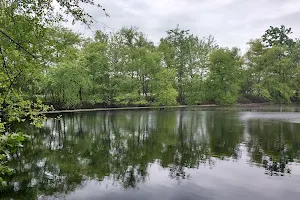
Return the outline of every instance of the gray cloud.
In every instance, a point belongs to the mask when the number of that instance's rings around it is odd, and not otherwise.
[[[147,34],[150,39],[158,44],[160,38],[166,36],[166,30],[173,28],[178,24],[184,29],[190,29],[192,33],[202,37],[213,35],[220,45],[230,47],[237,46],[244,49],[247,43],[250,39],[260,37],[269,26],[280,26],[282,23],[288,27],[292,27],[295,37],[298,37],[300,33],[300,21],[298,20],[300,16],[300,0],[203,0],[107,0],[99,1],[95,0],[104,6],[111,17],[106,17],[101,9],[89,6],[85,8],[98,22],[90,30],[78,24],[71,28],[87,35],[92,35],[92,32],[97,29],[104,29],[111,31],[106,26],[116,29],[120,29],[124,26],[135,26]]]

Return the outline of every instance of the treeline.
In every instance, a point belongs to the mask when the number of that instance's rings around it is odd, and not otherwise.
[[[300,76],[299,72],[300,50],[300,44],[298,40],[290,38],[291,29],[287,29],[283,26],[268,29],[262,37],[249,42],[249,49],[243,54],[237,47],[232,49],[219,47],[213,37],[201,38],[192,34],[187,30],[182,30],[178,27],[168,31],[166,37],[162,38],[157,46],[136,28],[124,28],[114,33],[109,33],[97,31],[93,38],[85,39],[69,30],[62,28],[52,29],[50,35],[58,38],[55,46],[57,57],[56,62],[47,69],[41,86],[37,93],[43,97],[44,101],[57,107],[74,107],[101,106],[105,107],[120,106],[195,104],[205,104],[209,103],[226,104],[261,102],[284,103],[299,102],[299,86]]]

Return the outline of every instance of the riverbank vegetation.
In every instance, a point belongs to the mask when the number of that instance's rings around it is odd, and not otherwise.
[[[31,93],[41,97],[43,101],[58,108],[74,108],[115,107],[132,106],[171,105],[224,104],[269,102],[274,103],[287,103],[299,101],[299,60],[300,44],[298,40],[289,37],[291,30],[284,27],[270,27],[261,38],[249,40],[249,49],[244,53],[237,48],[220,47],[212,36],[204,38],[194,35],[188,30],[182,30],[178,25],[175,29],[167,31],[165,37],[161,39],[158,45],[147,39],[146,34],[133,27],[125,27],[113,33],[108,33],[98,30],[92,38],[85,38],[65,28],[57,28],[51,29],[52,37],[56,38],[56,60],[44,73],[38,88]]]

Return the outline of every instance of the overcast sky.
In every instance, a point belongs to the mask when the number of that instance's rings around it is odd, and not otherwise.
[[[98,8],[89,6],[86,10],[99,22],[90,30],[78,24],[74,25],[72,28],[86,35],[92,35],[92,30],[105,28],[108,31],[120,29],[124,26],[135,26],[147,34],[149,38],[157,44],[160,38],[166,36],[166,30],[175,28],[178,23],[182,29],[191,29],[191,32],[201,37],[214,36],[219,45],[231,47],[236,46],[245,49],[247,42],[252,38],[259,38],[269,26],[277,26],[284,25],[292,28],[294,37],[300,37],[300,0],[94,0],[99,3],[106,9],[111,17],[106,17],[102,10]],[[104,23],[107,27],[101,23]]]

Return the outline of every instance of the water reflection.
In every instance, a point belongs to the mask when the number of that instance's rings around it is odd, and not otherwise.
[[[149,170],[153,164],[168,170],[170,180],[176,180],[179,184],[184,180],[194,179],[189,172],[202,166],[213,168],[220,161],[239,161],[242,155],[246,156],[250,165],[254,165],[265,168],[266,175],[279,175],[292,174],[291,164],[299,161],[300,139],[300,124],[257,117],[245,117],[245,113],[232,112],[186,111],[112,111],[108,112],[82,113],[63,115],[60,120],[49,118],[43,129],[39,130],[24,125],[19,129],[25,129],[31,134],[31,138],[22,151],[18,159],[12,160],[11,166],[16,168],[16,174],[7,178],[10,187],[1,189],[0,199],[34,199],[56,195],[63,196],[71,192],[85,187],[85,183],[90,180],[105,181],[125,189],[138,188],[149,180],[151,174]]]
[[[266,121],[260,120],[248,120],[248,128],[247,130],[251,136],[248,142],[248,149],[251,160],[254,163],[264,166],[266,170],[266,174],[271,175],[278,175],[282,176],[286,173],[291,173],[291,170],[289,164],[290,163],[299,161],[300,151],[300,124],[281,122],[282,121],[270,120]]]

